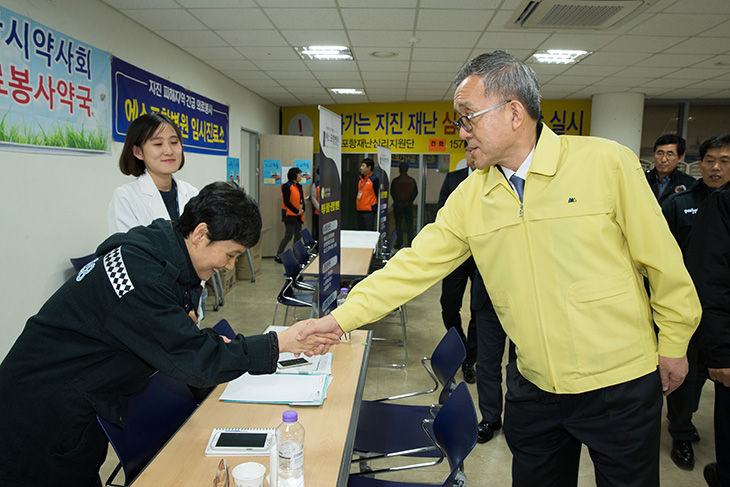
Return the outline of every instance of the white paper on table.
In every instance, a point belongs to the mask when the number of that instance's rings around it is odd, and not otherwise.
[[[328,376],[317,374],[309,375],[305,374],[289,375],[291,374],[252,375],[247,373],[228,383],[219,400],[231,402],[266,403],[279,403],[283,404],[302,403],[316,405],[322,404],[325,396],[325,389]]]

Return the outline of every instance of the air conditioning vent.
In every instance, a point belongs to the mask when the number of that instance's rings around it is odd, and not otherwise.
[[[644,10],[658,0],[525,0],[507,25],[510,29],[605,29],[617,26]]]

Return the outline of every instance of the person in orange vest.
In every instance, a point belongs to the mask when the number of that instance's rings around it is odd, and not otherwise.
[[[357,214],[358,230],[374,230],[375,218],[378,205],[379,179],[373,174],[374,162],[371,158],[365,158],[361,163],[360,168],[361,178],[358,184],[358,190],[356,206]]]
[[[318,179],[317,181],[312,184],[310,190],[310,201],[312,205],[313,209],[312,224],[312,234],[314,240],[319,240],[319,226],[320,204],[320,183]],[[319,169],[317,169],[315,174],[318,178],[319,175]]]
[[[282,185],[282,220],[285,225],[285,235],[281,241],[274,260],[278,263],[281,263],[279,256],[293,237],[296,242],[300,237],[301,226],[304,220],[304,194],[303,189],[300,183],[302,179],[300,168],[292,167],[287,174],[288,182]]]

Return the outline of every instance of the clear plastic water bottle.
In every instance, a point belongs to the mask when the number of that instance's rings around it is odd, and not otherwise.
[[[288,410],[283,413],[283,421],[276,429],[276,440],[278,455],[278,465],[277,469],[278,487],[304,487],[304,472],[303,468],[304,464],[304,439],[305,433],[304,428],[298,421],[298,415],[296,411],[292,410]]]
[[[348,294],[348,288],[344,287],[342,288],[341,288],[337,298],[337,307],[339,307],[344,304]]]

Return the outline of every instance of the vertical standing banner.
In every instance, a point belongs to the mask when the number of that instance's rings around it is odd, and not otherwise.
[[[342,132],[340,116],[320,106],[319,110],[320,188],[319,271],[319,306],[320,316],[325,316],[336,307],[336,301],[340,286],[340,246],[341,212],[340,206],[341,196],[341,136]]]
[[[391,156],[392,150],[386,147],[378,146],[377,148],[378,164],[380,168],[380,173],[379,180],[380,184],[379,205],[379,222],[377,227],[380,233],[380,241],[384,242],[387,237],[387,223],[389,191],[389,177],[391,169]]]

